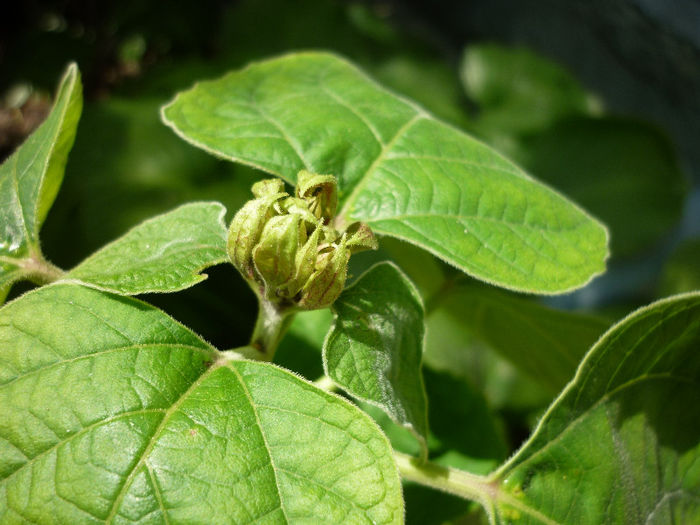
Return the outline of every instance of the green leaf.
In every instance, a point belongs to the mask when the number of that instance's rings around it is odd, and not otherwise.
[[[440,303],[440,308],[454,319],[459,326],[493,349],[543,386],[553,392],[558,392],[570,381],[585,353],[609,327],[609,323],[601,318],[586,314],[559,310],[545,306],[533,300],[495,289],[473,282],[453,286]]]
[[[143,302],[69,284],[55,284],[31,292],[0,309],[0,522],[80,523],[254,523],[401,523],[403,516],[400,484],[387,440],[366,415],[343,399],[320,390],[287,371],[266,363],[232,361],[164,314]]]
[[[383,84],[417,102],[438,118],[462,128],[470,124],[470,119],[466,111],[466,98],[459,80],[450,64],[436,59],[416,58],[409,55],[395,55],[371,69],[375,77]]]
[[[482,395],[478,393],[465,382],[446,372],[438,372],[424,368],[423,372],[429,407],[429,423],[430,433],[427,440],[431,460],[441,465],[455,467],[477,474],[488,474],[504,461],[508,452],[500,420],[490,408]],[[367,403],[359,402],[360,407],[376,421],[390,440],[394,449],[412,456],[419,456],[421,452],[421,444],[409,430],[396,424],[380,409]]]
[[[421,365],[424,337],[424,313],[420,296],[408,278],[393,263],[379,263],[369,270],[341,294],[332,307],[335,317],[323,347],[324,370],[330,378],[354,397],[379,407],[395,421],[413,432],[427,454],[426,442],[428,429],[426,396],[421,373]]]
[[[66,70],[59,85],[54,105],[48,117],[0,167],[0,291],[3,299],[13,282],[32,274],[35,266],[43,261],[39,244],[39,230],[55,198],[61,184],[68,155],[73,143],[82,107],[82,89],[78,67],[71,63]]]
[[[125,295],[131,295],[152,292],[172,292],[191,287],[207,277],[199,271],[228,260],[226,252],[226,226],[223,221],[226,210],[219,202],[201,202],[183,205],[172,211],[150,219],[138,225],[122,236],[98,251],[70,272],[66,278],[103,290]]]
[[[300,169],[339,177],[342,220],[367,222],[376,233],[394,236],[418,245],[479,279],[517,290],[557,293],[580,287],[603,270],[607,252],[607,232],[600,223],[550,189],[538,183],[490,148],[434,118],[417,106],[386,91],[345,60],[325,53],[301,53],[257,63],[213,81],[203,82],[180,94],[161,111],[165,122],[183,139],[220,157],[248,164],[293,182]]]
[[[590,351],[573,380],[549,409],[532,436],[515,456],[496,473],[493,479],[501,484],[496,511],[501,523],[572,523],[583,524],[696,523],[700,522],[700,371],[700,292],[665,299],[638,310],[609,330]]]

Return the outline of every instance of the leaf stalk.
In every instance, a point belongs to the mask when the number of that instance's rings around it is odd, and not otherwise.
[[[294,310],[285,307],[280,308],[279,304],[274,303],[259,295],[259,308],[258,315],[249,346],[258,351],[259,356],[257,360],[264,361],[272,361],[276,350],[281,340],[292,321],[295,314]]]
[[[476,501],[482,505],[491,523],[493,523],[494,509],[494,502],[498,496],[499,490],[497,484],[487,478],[450,467],[446,467],[427,461],[422,461],[418,458],[409,455],[394,451],[394,458],[399,471],[403,479],[436,489],[469,500]]]
[[[34,253],[29,256],[21,259],[4,256],[0,256],[0,263],[10,264],[20,269],[22,273],[22,278],[26,279],[39,286],[51,283],[62,278],[66,274],[63,270],[45,259],[41,253]]]

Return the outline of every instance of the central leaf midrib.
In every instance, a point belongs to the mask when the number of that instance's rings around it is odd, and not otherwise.
[[[232,371],[240,384],[252,410],[257,425],[266,451],[269,459],[270,465],[273,471],[279,504],[279,507],[287,523],[290,523],[282,499],[280,484],[278,476],[278,470],[275,464],[270,446],[267,441],[262,423],[259,417],[255,402],[253,400],[249,390],[240,373],[232,364],[227,362],[225,366]]]
[[[350,195],[346,198],[342,208],[338,215],[346,220],[350,219],[350,209],[354,204],[371,175],[385,158],[387,154],[395,144],[407,131],[413,125],[418,121],[424,118],[428,118],[426,113],[413,105],[412,109],[417,112],[400,127],[390,141],[384,145],[377,156],[372,163],[360,177],[356,185],[352,190]]]
[[[105,520],[105,524],[111,523],[117,514],[120,506],[134,479],[140,467],[146,463],[147,459],[161,434],[165,428],[171,417],[185,401],[209,375],[220,367],[215,364],[199,376],[181,396],[166,411],[160,423],[154,432],[146,447],[141,454],[139,459],[132,468],[123,485],[117,494],[113,505],[108,516]]]

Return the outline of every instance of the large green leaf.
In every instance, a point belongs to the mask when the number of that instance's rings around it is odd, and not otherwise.
[[[668,298],[638,310],[616,325],[592,348],[572,381],[550,408],[529,440],[492,478],[501,484],[496,506],[497,515],[501,523],[572,523],[583,524],[700,523],[700,337],[700,292]]]
[[[2,299],[13,282],[32,274],[37,264],[43,260],[39,245],[39,230],[53,202],[61,184],[68,155],[73,143],[82,106],[82,88],[76,64],[70,64],[60,83],[52,111],[41,125],[0,167],[0,299]]]
[[[366,415],[343,399],[320,390],[287,371],[266,363],[231,360],[158,310],[141,302],[70,284],[55,284],[31,292],[0,309],[0,522],[71,523],[400,523],[403,516],[400,485],[387,440]]]
[[[418,245],[480,279],[509,288],[553,294],[580,287],[603,270],[607,252],[607,232],[603,226],[555,192],[531,179],[520,169],[483,144],[430,116],[421,108],[386,91],[346,61],[325,53],[301,53],[257,63],[214,81],[204,82],[179,95],[162,110],[164,121],[184,139],[220,157],[248,164],[293,182],[299,169],[335,174],[340,180],[341,221],[364,220],[378,233],[392,235]]]
[[[223,221],[226,210],[219,202],[203,202],[183,205],[172,211],[148,220],[134,228],[118,239],[98,251],[70,272],[66,277],[102,290],[128,295],[150,292],[172,292],[190,287],[207,278],[200,271],[228,259],[226,252],[226,226]]]
[[[381,408],[396,422],[412,431],[422,444],[425,454],[428,428],[426,396],[421,373],[424,333],[424,313],[420,296],[408,278],[393,263],[380,263],[369,270],[341,294],[332,307],[335,317],[323,347],[324,367],[326,374],[351,395]]]

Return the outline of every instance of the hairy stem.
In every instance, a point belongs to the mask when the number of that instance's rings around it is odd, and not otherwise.
[[[261,297],[259,300],[259,310],[257,319],[250,342],[250,346],[259,352],[258,360],[265,361],[271,361],[279,343],[294,317],[294,312],[288,309],[281,309],[275,304]]]
[[[449,467],[445,467],[429,462],[425,462],[408,455],[394,451],[394,458],[400,473],[403,479],[415,482],[462,498],[479,502],[483,507],[492,523],[494,501],[498,496],[498,486],[487,478]]]
[[[22,278],[26,279],[39,286],[51,283],[63,277],[65,273],[62,269],[56,266],[45,259],[41,253],[36,252],[25,258],[16,258],[4,256],[0,256],[0,263],[10,264],[20,269],[22,273]]]

